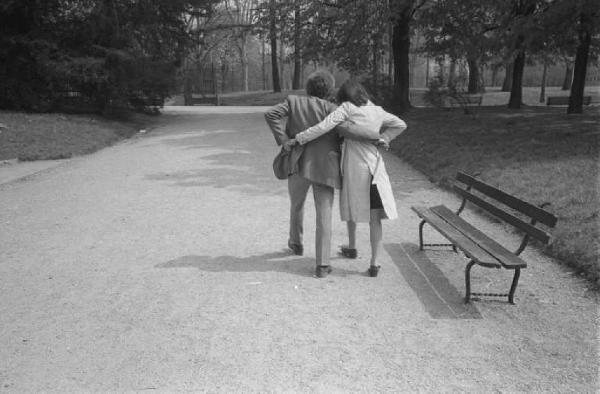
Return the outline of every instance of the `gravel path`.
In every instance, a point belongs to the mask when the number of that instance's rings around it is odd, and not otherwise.
[[[163,126],[101,152],[71,160],[31,176],[0,184],[0,392],[249,392],[598,392],[598,299],[581,280],[532,248],[523,253],[530,266],[523,272],[514,305],[482,300],[466,306],[461,303],[465,259],[448,251],[417,251],[417,218],[410,210],[410,205],[442,203],[454,208],[459,204],[456,198],[438,189],[396,157],[388,155],[386,161],[395,189],[400,219],[384,223],[384,251],[380,278],[368,278],[363,274],[368,264],[368,226],[359,227],[359,257],[356,261],[333,258],[334,272],[326,279],[314,279],[314,211],[311,196],[307,202],[305,257],[290,256],[286,250],[288,205],[286,184],[273,178],[270,167],[277,148],[263,120],[261,108],[167,108]],[[474,268],[473,284],[481,290],[504,289],[510,280],[507,272]],[[494,224],[466,212],[468,216],[509,246],[519,242]],[[334,216],[334,248],[344,242],[344,225]]]

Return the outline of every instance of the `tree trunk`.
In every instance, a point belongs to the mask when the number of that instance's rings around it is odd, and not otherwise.
[[[492,68],[491,82],[491,86],[494,87],[496,86],[497,80],[498,67],[494,66]]]
[[[451,61],[448,76],[447,83],[447,87],[452,88],[450,87],[454,87],[455,83],[456,71],[456,66],[457,64],[456,59],[452,58]]]
[[[589,52],[591,41],[591,32],[585,28],[586,22],[584,19],[585,15],[581,15],[581,25],[582,27],[578,35],[579,37],[579,42],[576,53],[573,76],[573,80],[569,100],[569,104],[567,110],[567,114],[576,113],[583,113],[583,99]]]
[[[517,34],[515,42],[515,50],[517,55],[514,61],[512,84],[508,107],[512,109],[520,109],[522,105],[522,83],[525,63],[526,51],[526,37],[522,34]],[[521,19],[525,20],[529,19],[536,9],[537,1],[527,0],[518,0],[514,2],[514,9],[513,11],[515,19]]]
[[[299,53],[295,53],[294,64],[294,68],[292,85],[292,89],[296,90],[301,88],[301,59]]]
[[[247,39],[245,35],[241,41],[239,50],[240,54],[240,61],[242,69],[242,88],[245,92],[249,91],[248,72],[249,64],[247,52]]]
[[[485,93],[486,90],[485,87],[486,86],[484,77],[484,73],[480,68],[479,77],[479,84],[478,93]]]
[[[227,80],[226,75],[227,77],[228,68],[227,63],[224,61],[222,61],[221,66],[221,92],[225,92],[226,90],[226,82]]]
[[[412,3],[411,6],[404,7],[394,20],[392,46],[394,61],[394,99],[396,110],[400,113],[406,112],[411,106],[409,98],[409,62],[410,40],[410,27]]]
[[[573,77],[573,69],[572,64],[570,60],[568,60],[564,63],[566,63],[566,67],[565,74],[562,86],[562,90],[570,90],[572,85]]]
[[[548,63],[546,59],[544,59],[543,68],[543,70],[541,82],[541,87],[539,101],[542,104],[545,100],[546,83],[547,79],[547,69]]]
[[[373,51],[372,56],[373,56],[372,63],[373,61],[372,68],[372,81],[374,89],[378,89],[378,84],[379,62],[380,40],[379,34],[373,34],[373,42],[372,49]]]
[[[183,91],[184,99],[184,104],[185,106],[189,106],[193,105],[192,100],[192,83],[191,70],[188,68],[185,69],[184,88],[184,93]]]
[[[270,21],[270,33],[271,55],[272,78],[273,82],[273,92],[281,92],[280,78],[279,73],[278,61],[277,48],[277,24],[275,10],[275,0],[271,0],[269,9]]]
[[[425,87],[428,87],[429,85],[430,64],[430,59],[428,56],[426,59],[426,64],[425,81]]]
[[[266,73],[266,66],[265,51],[266,47],[264,37],[261,36],[260,39],[261,39],[262,53],[262,82],[263,90],[267,90]]]
[[[445,67],[445,56],[443,57],[439,57],[436,59],[437,67],[438,67],[436,76],[438,80],[441,84],[444,84],[446,80]]]
[[[285,74],[285,60],[283,48],[283,42],[280,38],[279,43],[280,43],[279,48],[279,73],[281,81],[281,88],[286,91],[288,84],[289,86],[289,80],[286,79]]]
[[[392,52],[393,44],[393,25],[392,23],[388,23],[389,27],[388,28],[388,55],[387,59],[388,63],[387,65],[388,69],[388,77],[390,81],[393,81],[394,73],[393,66],[394,60]]]
[[[301,32],[300,29],[301,25],[300,14],[300,4],[296,0],[294,8],[294,68],[292,85],[292,89],[296,90],[301,88],[301,83],[301,47],[300,36]]]
[[[479,67],[477,63],[476,59],[467,59],[469,71],[468,78],[468,93],[471,94],[480,93],[480,76]]]
[[[505,76],[502,87],[501,91],[504,92],[510,92],[512,87],[512,83],[513,75],[512,77],[513,71],[513,65],[510,63],[506,63],[505,66]]]
[[[524,49],[521,49],[514,60],[512,85],[508,106],[508,108],[515,109],[520,109],[522,104],[522,82],[525,63],[525,53]]]

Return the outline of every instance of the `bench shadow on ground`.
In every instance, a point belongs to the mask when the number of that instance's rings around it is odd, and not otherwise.
[[[448,280],[440,269],[428,258],[424,252],[419,250],[418,245],[411,243],[404,243],[400,244],[387,244],[383,246],[400,271],[407,283],[415,293],[425,309],[433,319],[482,319],[481,315],[474,304],[464,304],[464,297]]]
[[[162,263],[155,265],[156,268],[196,268],[202,271],[209,272],[282,272],[307,277],[313,277],[315,272],[315,258],[299,257],[295,256],[288,250],[281,251],[246,257],[226,256],[187,255]],[[336,267],[330,276],[339,276],[356,275],[361,273],[354,271],[347,270]]]

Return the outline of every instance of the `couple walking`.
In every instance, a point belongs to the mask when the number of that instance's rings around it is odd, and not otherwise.
[[[382,241],[382,219],[395,219],[397,214],[392,190],[379,147],[388,148],[391,141],[407,128],[404,121],[373,104],[363,86],[352,79],[346,81],[338,90],[337,97],[338,106],[326,99],[332,94],[334,79],[330,72],[318,71],[309,76],[306,83],[306,96],[291,95],[283,102],[269,109],[264,115],[278,145],[292,152],[293,165],[288,178],[288,190],[290,198],[290,227],[288,245],[295,254],[303,255],[303,210],[308,190],[312,185],[316,216],[316,276],[322,278],[332,271],[330,264],[332,213],[334,189],[340,189],[340,207],[341,219],[347,223],[348,244],[341,247],[341,254],[348,258],[357,258],[356,239],[357,223],[369,222],[370,231],[371,257],[368,273],[371,277],[377,276],[380,267],[376,264]]]

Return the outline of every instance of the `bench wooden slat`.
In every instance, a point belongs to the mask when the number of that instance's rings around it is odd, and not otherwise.
[[[449,101],[449,105],[453,106],[468,105],[476,105],[480,106],[482,102],[482,96],[461,96],[457,97],[451,96]]]
[[[547,97],[547,104],[548,106],[553,105],[568,105],[569,97],[570,96],[558,96],[554,97]]]
[[[482,100],[482,96],[465,96],[464,99],[466,103],[481,104]]]
[[[570,97],[568,96],[549,96],[551,97],[547,97],[547,106],[556,105],[568,105],[569,103]],[[583,96],[583,102],[582,100],[583,105],[590,105],[591,103],[591,96]]]
[[[523,231],[533,237],[546,244],[550,241],[550,235],[546,232],[518,218],[511,214],[504,211],[475,195],[455,185],[454,190],[464,198],[472,202],[492,214],[500,218],[506,222]]]
[[[556,216],[545,210],[527,202],[519,199],[504,192],[469,175],[459,172],[456,177],[456,180],[463,183],[488,196],[520,212],[525,214],[541,223],[542,223],[549,227],[555,227],[557,220]]]
[[[445,206],[441,205],[430,208],[430,211],[436,214],[466,236],[474,241],[481,248],[493,256],[507,269],[524,268],[527,266],[526,262],[505,248],[457,215]]]
[[[424,207],[414,206],[410,208],[417,213],[417,215],[423,219],[458,247],[470,258],[484,265],[501,267],[499,261],[492,257],[491,255],[462,233],[429,209]]]

